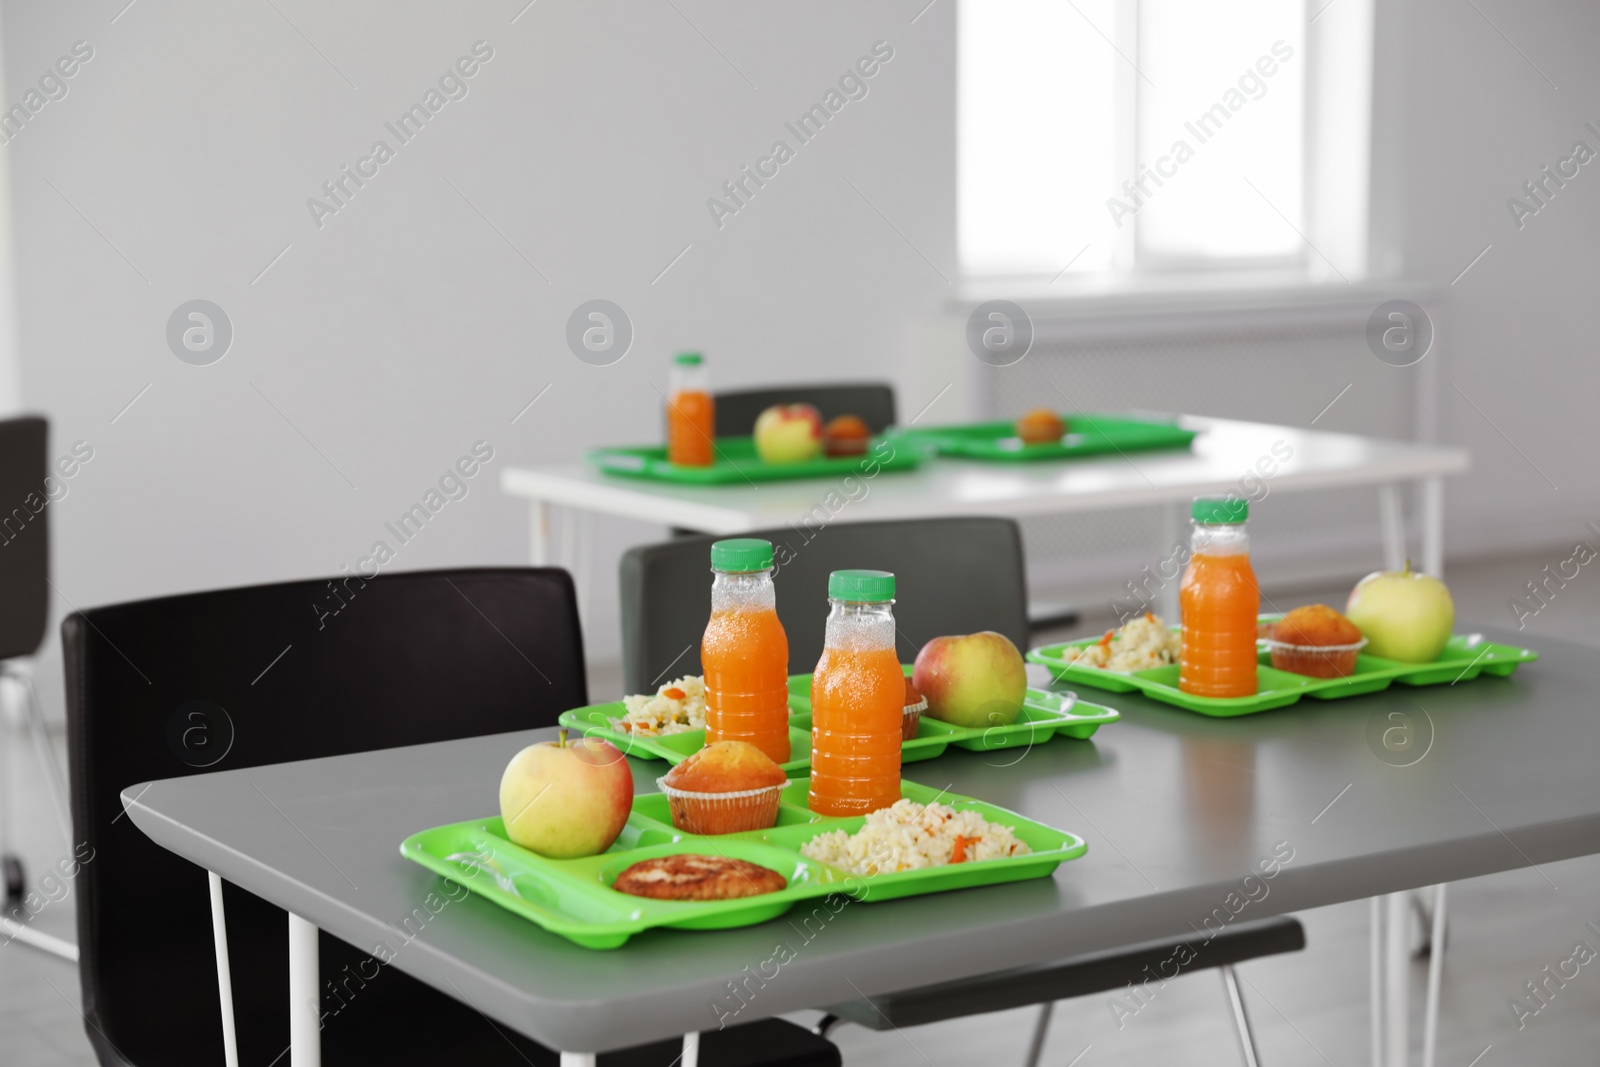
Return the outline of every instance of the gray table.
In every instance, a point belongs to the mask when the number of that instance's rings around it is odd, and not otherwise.
[[[784,921],[724,932],[652,931],[614,952],[588,952],[475,897],[444,906],[409,943],[400,944],[399,923],[445,883],[397,854],[397,843],[411,831],[493,812],[502,765],[520,746],[551,732],[535,731],[160,781],[124,791],[131,819],[157,843],[291,911],[291,942],[314,953],[316,926],[370,951],[381,943],[394,949],[392,964],[551,1047],[588,1053],[712,1027],[737,1005],[728,981],[758,971],[782,941],[799,951],[729,1020],[737,1022],[1170,935],[1190,935],[1221,907],[1254,896],[1238,914],[1246,920],[1600,852],[1600,716],[1596,716],[1596,651],[1540,638],[1541,660],[1513,677],[1319,702],[1232,720],[1206,719],[1133,696],[1106,697],[1126,715],[1087,743],[1060,740],[1025,751],[950,754],[906,768],[911,779],[988,800],[1086,836],[1091,851],[1045,880],[885,903],[850,904],[823,922]],[[1420,740],[1403,756],[1376,741],[1394,712],[1432,737],[1419,761]],[[1243,881],[1274,849],[1294,856],[1271,881]],[[297,1067],[316,1062],[314,1041],[303,1039],[293,1052]],[[634,765],[638,788],[648,789],[661,764]]]

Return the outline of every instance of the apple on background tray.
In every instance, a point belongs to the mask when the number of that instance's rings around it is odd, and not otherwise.
[[[544,741],[523,748],[509,761],[501,780],[499,792],[500,809],[507,836],[516,844],[546,857],[562,859],[590,856],[604,852],[619,836],[630,814],[634,794],[632,773],[621,751],[605,740],[584,737],[569,743],[564,729],[556,741]]]
[[[813,459],[821,454],[823,424],[819,411],[810,404],[773,405],[762,411],[756,421],[753,433],[755,448],[762,461],[769,464],[793,464]]]
[[[937,637],[925,643],[915,659],[911,683],[929,701],[926,716],[965,728],[984,728],[1011,724],[1019,717],[1028,686],[1023,656],[1007,637],[991,630],[973,634]]]
[[[1453,600],[1445,583],[1436,577],[1412,571],[1409,562],[1402,572],[1373,572],[1358,582],[1350,594],[1345,613],[1369,641],[1364,653],[1375,657],[1413,663],[1430,662],[1438,658],[1452,634],[1454,622]]]

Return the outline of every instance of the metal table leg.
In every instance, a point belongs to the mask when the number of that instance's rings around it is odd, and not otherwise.
[[[1423,571],[1441,579],[1443,574],[1444,502],[1442,478],[1435,477],[1420,480]]]
[[[531,500],[529,506],[530,565],[535,566],[547,566],[549,559],[549,506],[542,500]]]
[[[290,1043],[290,1067],[321,1067],[320,1048],[320,986],[318,926],[289,912],[288,918]]]
[[[1187,542],[1185,535],[1184,505],[1176,503],[1163,504],[1163,545],[1158,559],[1164,560],[1172,554],[1174,548]],[[1180,582],[1178,577],[1168,581],[1162,576],[1163,583],[1158,596],[1159,610],[1164,622],[1171,624],[1178,622],[1180,615]]]
[[[215,949],[225,1058],[225,1067],[239,1067],[239,1061],[231,983],[231,967],[228,947],[222,881],[216,873],[208,872]]]
[[[1388,893],[1384,898],[1384,970],[1385,1030],[1384,1051],[1388,1067],[1402,1067],[1407,1063],[1409,1048],[1409,993],[1408,970],[1409,957],[1406,934],[1409,911],[1408,893]]]
[[[585,1053],[564,1052],[560,1054],[560,1067],[596,1067],[597,1059],[595,1053]]]
[[[1369,949],[1369,999],[1370,1061],[1374,1067],[1384,1067],[1384,1020],[1383,961],[1384,957],[1383,914],[1381,897],[1371,897],[1369,901],[1370,944]]]
[[[1379,486],[1380,525],[1382,534],[1385,568],[1389,570],[1400,570],[1406,562],[1406,540],[1400,494],[1397,486],[1393,484],[1384,484]]]
[[[1439,1001],[1441,987],[1445,932],[1446,898],[1447,884],[1441,884],[1436,887],[1432,928],[1429,973],[1424,1025],[1424,1036],[1423,1067],[1434,1067],[1437,1040]]]

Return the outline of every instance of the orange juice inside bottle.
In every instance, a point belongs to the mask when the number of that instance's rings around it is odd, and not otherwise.
[[[667,443],[668,459],[673,464],[687,466],[710,466],[713,460],[715,430],[714,401],[708,389],[707,377],[702,358],[698,353],[684,353],[675,357],[669,388],[667,415]]]
[[[1180,587],[1182,626],[1179,685],[1182,692],[1208,697],[1254,696],[1258,688],[1257,620],[1261,594],[1248,556],[1249,542],[1243,525],[1249,511],[1245,501],[1203,497],[1194,502],[1195,529],[1191,541],[1191,557]]]
[[[714,542],[711,552],[714,576],[711,617],[702,640],[701,659],[706,690],[707,743],[736,739],[754,744],[778,764],[791,760],[788,700],[788,648],[786,634],[775,610],[775,588],[771,574],[773,547],[769,541],[744,538]]]
[[[813,713],[809,807],[820,815],[859,816],[891,805],[900,799],[901,727],[905,697],[904,675],[895,650],[895,626],[892,613],[894,576],[880,571],[836,571],[829,579],[830,608],[824,650],[814,673],[811,695]]]

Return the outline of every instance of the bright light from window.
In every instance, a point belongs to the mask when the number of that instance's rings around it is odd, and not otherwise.
[[[958,180],[959,240],[963,270],[967,275],[1040,274],[1053,277],[1071,262],[1070,272],[1103,271],[1111,265],[1114,248],[1106,221],[1105,197],[1114,184],[1114,64],[1122,62],[1098,31],[1113,33],[1116,0],[966,0],[960,5],[958,43]]]
[[[1300,257],[1303,253],[1305,183],[1303,130],[1305,67],[1303,0],[1233,0],[1225,5],[1188,0],[1141,0],[1137,84],[1140,176],[1157,167],[1162,172],[1142,185],[1149,193],[1137,211],[1138,259],[1145,265],[1197,259]]]

